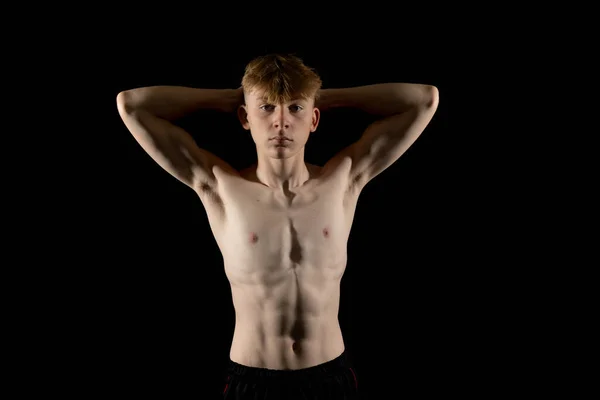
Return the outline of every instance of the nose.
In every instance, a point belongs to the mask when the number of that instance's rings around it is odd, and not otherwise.
[[[273,125],[275,129],[288,129],[290,125],[289,120],[289,112],[287,112],[285,107],[279,107],[279,108],[274,114],[274,116]]]

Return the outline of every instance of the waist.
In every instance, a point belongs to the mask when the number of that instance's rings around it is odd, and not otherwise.
[[[337,319],[326,323],[322,323],[307,327],[299,325],[294,326],[288,334],[282,335],[268,331],[253,324],[248,325],[236,323],[230,354],[231,361],[247,366],[280,370],[291,369],[295,370],[314,366],[331,360],[341,354],[345,347],[339,323]]]
[[[233,360],[229,360],[228,371],[228,375],[239,377],[254,381],[261,379],[268,379],[272,378],[279,381],[287,379],[297,379],[306,378],[310,379],[313,376],[333,375],[337,373],[341,370],[352,369],[353,363],[346,351],[342,350],[340,354],[321,363],[308,367],[294,370],[286,369],[276,369],[253,367],[241,364]]]

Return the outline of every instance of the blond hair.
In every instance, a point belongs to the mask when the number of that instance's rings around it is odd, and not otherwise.
[[[269,103],[274,104],[279,104],[287,102],[295,98],[317,98],[319,90],[322,84],[321,78],[313,69],[305,65],[302,59],[294,55],[288,54],[267,54],[269,55],[260,56],[250,61],[246,66],[244,75],[242,79],[242,86],[245,93],[248,93],[253,90],[259,90],[264,91],[265,100]]]

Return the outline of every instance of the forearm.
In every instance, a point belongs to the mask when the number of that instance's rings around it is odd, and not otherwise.
[[[210,109],[227,112],[233,111],[240,101],[240,92],[235,89],[205,89],[175,86],[152,86],[128,90],[123,92],[119,93],[118,98],[125,108],[132,111],[141,109],[155,116],[168,120],[173,120],[184,116],[200,109]]]
[[[415,107],[427,106],[434,102],[437,95],[437,90],[434,86],[417,84],[401,83],[385,83],[347,88],[333,89],[322,89],[319,93],[319,97],[316,103],[317,107],[322,110],[337,107],[342,107],[357,108],[369,113],[383,116],[401,113]]]

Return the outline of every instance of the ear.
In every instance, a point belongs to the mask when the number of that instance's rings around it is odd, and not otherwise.
[[[244,129],[249,130],[249,123],[247,117],[247,112],[246,105],[240,105],[238,108],[237,112],[238,118]]]
[[[317,129],[320,119],[320,110],[314,106],[313,111],[311,127],[311,132],[313,132]]]

